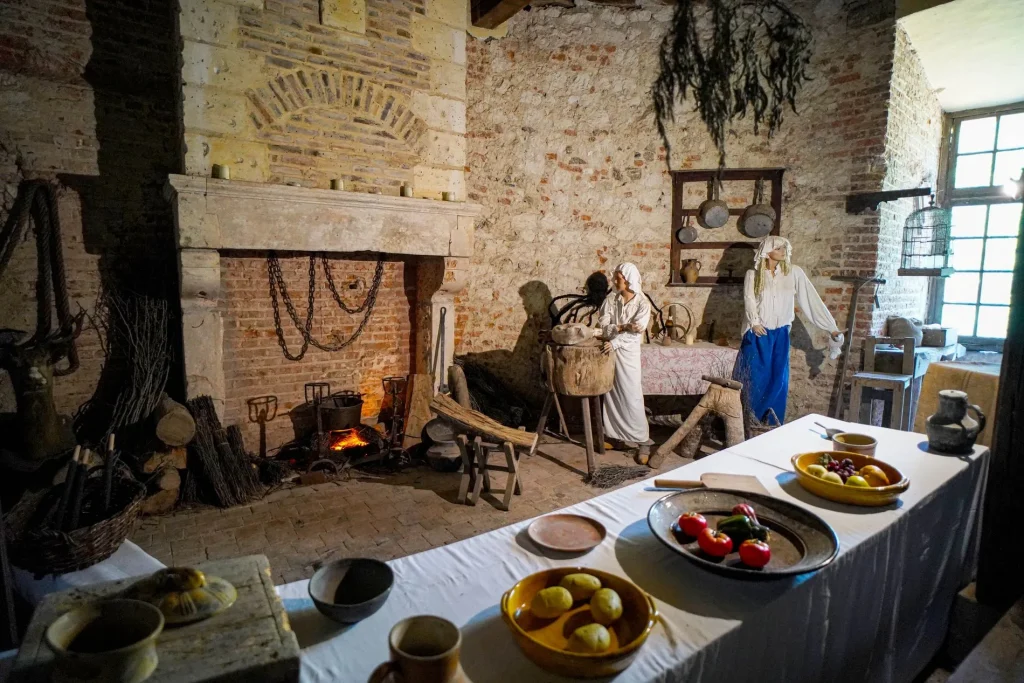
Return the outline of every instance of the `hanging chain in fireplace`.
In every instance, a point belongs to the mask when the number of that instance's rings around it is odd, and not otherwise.
[[[363,318],[355,331],[350,338],[336,344],[330,344],[319,341],[312,336],[312,327],[315,303],[316,279],[315,267],[316,255],[309,256],[309,275],[307,308],[305,320],[301,321],[286,288],[277,253],[272,250],[267,260],[269,288],[276,332],[279,344],[286,358],[293,361],[302,360],[310,345],[327,352],[340,351],[358,339],[366,326],[373,312],[382,279],[384,264],[383,256],[378,258],[372,284],[365,299],[359,307],[353,308],[345,304],[338,293],[326,255],[320,254],[321,262],[328,288],[338,306],[349,314],[364,312]],[[296,355],[289,351],[284,335],[279,308],[278,297],[279,292],[289,316],[303,338],[301,349]]]

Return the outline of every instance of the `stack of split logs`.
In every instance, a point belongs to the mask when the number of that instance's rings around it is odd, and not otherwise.
[[[171,511],[178,504],[180,491],[187,464],[187,447],[196,435],[196,423],[188,409],[165,394],[153,412],[152,420],[158,445],[154,450],[140,457],[137,464],[141,480],[147,482],[148,495],[142,506],[143,514],[162,514]]]

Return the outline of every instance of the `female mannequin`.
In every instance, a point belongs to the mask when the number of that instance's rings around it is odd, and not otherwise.
[[[615,350],[615,376],[613,388],[605,397],[603,404],[603,415],[605,434],[610,437],[625,442],[628,447],[635,443],[640,449],[640,455],[649,448],[649,432],[641,384],[641,342],[650,320],[651,306],[641,289],[641,277],[636,265],[624,263],[616,267],[612,279],[613,290],[605,299],[600,309],[599,318],[605,353]]]
[[[768,236],[761,243],[754,258],[755,268],[746,272],[744,283],[744,303],[746,323],[734,377],[743,382],[749,408],[757,420],[764,421],[770,407],[780,422],[784,422],[788,395],[790,348],[790,327],[795,315],[795,305],[799,307],[812,324],[831,334],[829,345],[833,353],[841,346],[843,339],[834,319],[802,269],[791,264],[792,247],[789,241],[779,236]]]

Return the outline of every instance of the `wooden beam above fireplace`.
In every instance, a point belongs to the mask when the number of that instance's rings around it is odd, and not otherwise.
[[[471,6],[472,26],[489,29],[493,29],[502,24],[525,7],[530,4],[530,0],[473,0]]]

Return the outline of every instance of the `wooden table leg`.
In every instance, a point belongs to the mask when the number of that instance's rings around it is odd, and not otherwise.
[[[467,495],[473,483],[475,476],[473,470],[473,460],[471,456],[472,451],[468,446],[468,440],[465,435],[461,434],[456,438],[462,460],[463,466],[463,470],[457,500],[458,503],[466,504]]]
[[[475,466],[476,470],[473,484],[472,493],[469,498],[469,504],[475,506],[480,496],[481,488],[483,484],[483,468],[486,464],[480,437],[476,437],[472,443],[473,457],[475,460]]]
[[[594,432],[596,441],[595,446],[596,453],[601,454],[605,454],[605,440],[603,423],[602,396],[595,396],[590,398],[593,415]]]
[[[890,428],[900,430],[904,430],[904,389],[895,387],[892,391],[892,405],[890,421]]]
[[[590,398],[584,397],[581,401],[585,442],[585,447],[588,471],[588,476],[592,476],[594,472],[594,448],[592,431],[591,426]]]
[[[514,492],[519,493],[518,476],[519,478],[516,455],[513,445],[509,442],[504,442],[504,450],[506,458],[508,471],[508,476],[506,482],[503,503],[504,508],[507,512],[510,508],[511,499]]]
[[[548,417],[552,404],[554,396],[553,392],[549,392],[546,396],[543,404],[536,432],[538,436],[543,435],[546,425]],[[539,444],[539,437],[536,444],[530,449],[529,454],[530,456],[534,455]]]

